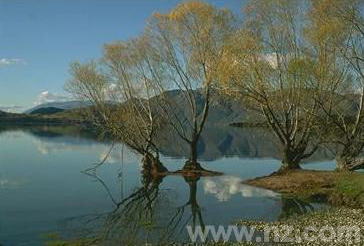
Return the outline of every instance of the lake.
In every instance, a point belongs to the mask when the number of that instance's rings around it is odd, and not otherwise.
[[[167,241],[187,241],[186,225],[228,225],[240,219],[274,221],[293,213],[300,213],[320,208],[324,204],[307,204],[291,200],[271,191],[253,187],[242,184],[243,180],[269,174],[276,170],[280,164],[272,144],[261,135],[242,130],[228,129],[229,133],[224,134],[214,129],[207,129],[200,152],[202,166],[211,170],[224,172],[223,176],[188,179],[174,174],[155,181],[141,175],[141,158],[122,145],[115,145],[105,163],[94,172],[84,172],[107,157],[111,144],[95,139],[92,134],[71,128],[51,127],[0,129],[0,245],[40,245],[58,238],[102,237],[111,245],[124,245],[128,244]],[[169,170],[179,170],[186,160],[182,145],[180,157],[176,145],[163,149],[161,160]],[[305,166],[305,168],[324,169],[334,169],[333,161],[318,158]]]

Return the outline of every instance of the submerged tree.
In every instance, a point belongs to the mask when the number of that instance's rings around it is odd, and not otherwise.
[[[71,64],[71,72],[72,78],[66,85],[66,89],[74,95],[78,99],[91,102],[92,106],[82,110],[88,120],[105,134],[110,135],[114,140],[123,142],[133,150],[143,155],[143,159],[144,169],[151,173],[158,174],[166,173],[167,169],[160,163],[159,158],[158,149],[155,143],[155,135],[157,130],[163,123],[163,117],[150,104],[150,98],[155,95],[149,84],[148,80],[145,76],[143,64],[144,61],[137,44],[144,42],[142,38],[130,42],[108,45],[105,48],[104,63],[91,62],[82,64],[78,63]]]
[[[165,126],[166,122],[164,112],[158,109],[158,101],[154,100],[158,95],[159,91],[156,86],[157,82],[162,79],[160,69],[157,64],[152,62],[149,50],[150,46],[148,38],[144,35],[126,42],[116,42],[105,45],[105,49],[103,59],[108,70],[108,76],[116,86],[118,94],[124,98],[124,102],[117,117],[123,120],[123,124],[128,126],[126,129],[122,127],[114,129],[114,134],[123,133],[123,141],[144,153],[144,164],[153,172],[165,172],[166,170],[159,162],[158,144],[156,138],[159,129]],[[152,152],[156,153],[153,156]]]
[[[250,2],[246,8],[246,21],[241,29],[231,38],[230,51],[225,57],[225,62],[220,70],[225,72],[220,74],[222,85],[227,94],[240,100],[251,109],[255,111],[258,120],[263,120],[275,134],[282,148],[282,162],[281,171],[300,168],[300,161],[314,154],[319,145],[317,116],[319,108],[318,98],[326,88],[325,81],[320,79],[318,69],[319,59],[311,53],[310,45],[304,34],[304,30],[307,23],[305,16],[306,10],[305,1],[291,0],[274,0],[270,1],[258,0]]]
[[[364,167],[364,160],[359,158],[361,153],[364,148],[364,53],[364,19],[363,15],[364,5],[363,1],[357,0],[350,0],[346,1],[336,0],[320,0],[318,1],[312,1],[310,16],[312,24],[310,30],[311,37],[324,52],[325,57],[332,57],[331,63],[340,68],[334,77],[331,78],[331,85],[327,93],[331,96],[320,100],[320,106],[325,114],[329,117],[330,121],[331,134],[328,137],[330,141],[339,145],[336,156],[337,170],[353,170]],[[331,65],[327,64],[326,70]]]
[[[96,125],[108,133],[128,144],[131,148],[144,155],[145,159],[158,163],[158,149],[154,136],[162,123],[168,123],[180,138],[187,142],[190,146],[190,157],[183,170],[201,170],[202,168],[197,161],[197,145],[207,120],[213,86],[216,81],[218,71],[225,52],[225,45],[234,27],[233,15],[228,10],[221,10],[202,2],[196,1],[181,3],[168,14],[157,14],[152,17],[142,37],[125,42],[118,42],[106,45],[102,65],[93,62],[83,64],[77,63],[71,64],[71,73],[73,77],[67,85],[68,90],[82,100],[90,101],[94,105],[87,117]]]
[[[154,52],[153,58],[163,72],[163,80],[157,80],[160,93],[159,99],[161,108],[165,114],[168,121],[179,137],[190,145],[190,157],[184,168],[190,170],[202,169],[197,160],[197,145],[204,127],[207,120],[213,86],[216,81],[222,59],[225,52],[225,44],[233,29],[233,15],[227,10],[221,10],[202,2],[196,1],[182,3],[168,14],[155,14],[150,21],[146,31],[147,35],[151,38],[152,46],[150,51]],[[179,96],[174,96],[167,90],[178,90]]]

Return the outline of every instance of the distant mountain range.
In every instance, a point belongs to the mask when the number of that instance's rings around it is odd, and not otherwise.
[[[77,109],[93,106],[91,102],[75,101],[67,102],[53,102],[40,105],[28,110],[22,114],[13,114],[0,111],[0,124],[4,124],[15,123],[20,126],[24,122],[34,125],[38,123],[51,124],[57,124],[66,125],[67,123],[84,122],[78,114]],[[258,126],[262,124],[253,112],[247,110],[245,105],[215,91],[212,93],[207,125],[214,125],[225,126],[229,125],[242,126]],[[179,90],[172,90],[165,92],[164,96],[173,102],[176,107],[171,110],[182,119],[186,118],[190,115],[189,108],[189,104],[184,94],[186,92]],[[347,94],[344,101],[344,95],[338,95],[337,99],[341,109],[345,109],[345,113],[351,117],[358,108],[358,96]],[[195,93],[198,114],[202,114],[205,101],[204,95],[197,89]],[[161,99],[159,95],[151,99],[151,105],[157,105]],[[110,101],[110,105],[116,103]]]
[[[42,104],[28,110],[23,113],[28,114],[34,114],[38,109],[38,112],[43,112],[39,110],[41,109],[49,108],[65,110],[76,109],[91,106],[92,104],[91,102],[75,101],[69,101],[67,102],[54,102]]]
[[[47,115],[54,114],[65,111],[65,109],[55,108],[57,107],[48,107],[44,108],[39,108],[34,110],[30,112],[30,114],[34,114]]]
[[[245,120],[247,115],[245,110],[240,103],[233,101],[232,99],[217,93],[213,93],[209,111],[208,124],[219,125],[228,125],[235,122],[241,122]],[[39,105],[26,111],[25,114],[32,115],[56,115],[59,113],[63,112],[63,116],[68,110],[78,109],[91,106],[92,102],[72,101],[67,102],[53,102]],[[176,109],[180,115],[189,115],[189,107],[184,95],[182,94],[185,92],[178,90],[174,90],[166,92],[165,96],[176,103],[178,109]],[[204,95],[197,90],[195,94],[196,96],[197,108],[200,113],[202,112],[205,101]],[[160,100],[159,95],[149,100],[152,100],[152,105]]]
[[[0,110],[0,117],[3,117],[8,115],[10,114]]]

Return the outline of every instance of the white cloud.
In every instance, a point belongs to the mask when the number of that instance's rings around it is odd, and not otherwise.
[[[272,191],[254,187],[247,185],[243,184],[241,178],[232,176],[221,176],[223,177],[212,178],[208,178],[204,179],[203,186],[204,192],[209,194],[213,194],[219,201],[227,201],[234,195],[239,194],[243,197],[249,198],[252,197],[276,197],[279,195]]]
[[[15,58],[0,58],[0,67],[7,66],[15,65],[20,64],[25,64],[25,61],[23,59]]]
[[[104,93],[107,99],[108,100],[112,101],[116,101],[120,102],[125,101],[124,96],[123,98],[123,93],[121,93],[121,88],[116,84],[113,83],[109,85],[104,89]]]
[[[110,150],[109,146],[101,152],[99,159],[100,163],[102,161],[107,157],[105,163],[111,163],[109,164],[120,163],[130,163],[135,164],[136,159],[140,159],[140,156],[139,156],[134,153],[127,147],[126,146],[122,147],[122,145],[120,146],[115,146],[110,153],[109,156],[107,156]],[[138,161],[136,162],[139,164],[142,162]],[[124,151],[122,150],[124,147]],[[143,164],[139,165],[142,166],[142,165]]]
[[[48,154],[64,151],[89,151],[93,152],[97,149],[100,144],[101,143],[85,140],[81,138],[76,138],[65,136],[61,136],[51,139],[50,139],[39,137],[34,137],[33,142],[40,154],[45,155],[50,155]]]
[[[17,189],[21,187],[22,186],[27,183],[25,180],[20,179],[14,180],[12,179],[0,178],[0,190]]]
[[[13,105],[0,105],[0,111],[1,111],[12,113],[16,113],[21,112],[25,109],[24,108],[23,106]]]
[[[43,91],[38,95],[37,100],[33,103],[36,105],[45,104],[43,103],[60,102],[64,102],[69,101],[72,99],[71,96],[66,95],[62,95],[54,93],[52,93],[48,91]]]
[[[278,62],[276,53],[271,53],[273,54],[269,54],[263,55],[261,56],[263,60],[267,61],[272,68],[276,69],[278,66]]]

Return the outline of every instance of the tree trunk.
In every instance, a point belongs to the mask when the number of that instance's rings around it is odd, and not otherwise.
[[[340,156],[336,157],[336,170],[339,171],[354,171],[360,169],[364,169],[364,158],[358,157],[351,157],[351,158],[344,156]]]
[[[336,162],[336,170],[339,171],[347,171],[349,170],[348,165],[348,159],[342,156],[337,156],[335,160]]]
[[[146,153],[143,158],[142,163],[143,161],[143,171],[142,169],[143,174],[148,175],[162,175],[167,173],[168,171],[168,169],[160,162],[159,158],[154,157],[152,154],[148,153]]]
[[[197,163],[197,140],[193,140],[190,145],[190,162],[193,163]]]
[[[292,150],[288,149],[287,149],[283,151],[283,157],[281,166],[279,170],[279,172],[283,172],[291,170],[300,169],[301,169],[300,164],[301,159],[298,158],[299,154]]]
[[[193,139],[190,144],[190,158],[186,163],[183,168],[185,170],[203,170],[203,169],[199,163],[198,164],[197,158],[198,156],[197,151],[197,147],[198,139]]]
[[[341,151],[340,151],[336,157],[336,170],[339,171],[353,171],[359,169],[363,169],[364,165],[364,158],[360,157],[363,148],[362,147],[359,143],[353,141],[348,143],[347,144]]]

